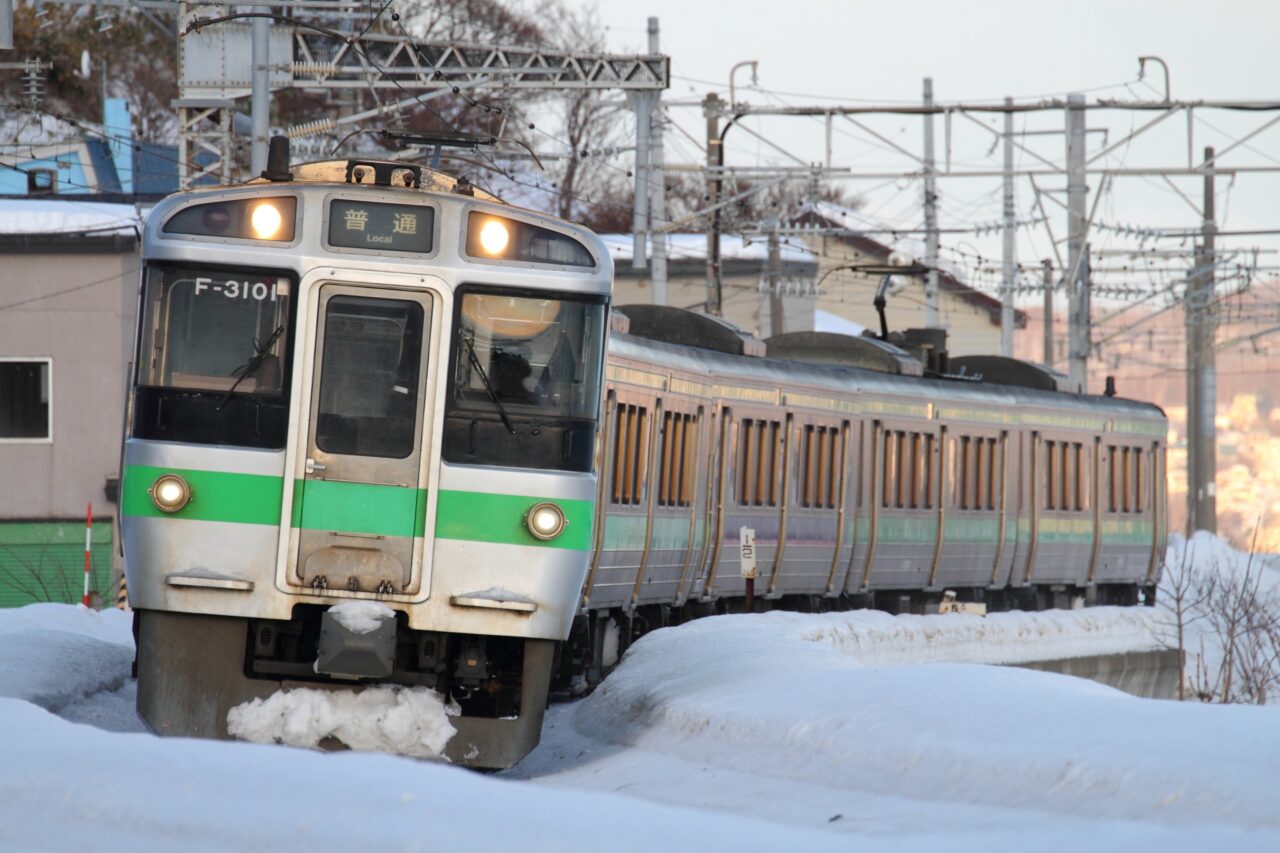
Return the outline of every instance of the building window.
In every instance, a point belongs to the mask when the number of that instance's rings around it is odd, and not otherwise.
[[[27,191],[29,195],[43,195],[57,193],[57,176],[55,171],[51,169],[38,168],[27,171]]]
[[[51,358],[5,358],[0,360],[0,441],[52,441],[51,394]]]

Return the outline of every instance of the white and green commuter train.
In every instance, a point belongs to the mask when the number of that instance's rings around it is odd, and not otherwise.
[[[1165,536],[1164,415],[1145,403],[1056,392],[1046,374],[1002,359],[966,364],[967,381],[926,377],[916,357],[883,341],[810,334],[758,341],[708,317],[647,306],[610,311],[612,264],[604,244],[587,229],[499,202],[436,172],[402,164],[351,160],[283,168],[242,186],[181,192],[155,206],[146,224],[136,353],[124,444],[122,524],[128,591],[136,618],[138,711],[159,734],[227,738],[230,708],[295,686],[351,691],[373,683],[432,687],[458,706],[448,758],[478,768],[510,767],[537,744],[549,690],[594,683],[629,641],[650,628],[744,606],[743,539],[754,541],[755,607],[920,609],[946,592],[992,607],[1124,603],[1153,598]],[[372,634],[353,634],[329,610],[349,600],[378,600],[397,614]]]

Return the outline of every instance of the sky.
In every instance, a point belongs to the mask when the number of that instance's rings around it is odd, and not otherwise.
[[[646,19],[659,17],[663,52],[672,56],[672,86],[665,95],[672,117],[695,138],[702,132],[701,99],[711,90],[727,97],[730,67],[743,60],[758,60],[758,87],[752,87],[749,68],[737,72],[738,99],[753,104],[919,102],[923,78],[931,75],[938,102],[1032,100],[1080,90],[1092,98],[1161,100],[1165,83],[1159,67],[1149,63],[1146,81],[1138,82],[1139,55],[1157,55],[1168,63],[1172,99],[1280,99],[1280,55],[1273,44],[1280,27],[1280,4],[1263,2],[1066,2],[926,2],[910,0],[881,4],[794,0],[785,4],[747,0],[732,4],[663,0],[599,0],[596,5],[613,52],[637,52],[647,48]],[[1160,178],[1116,178],[1099,207],[1097,222],[1195,229],[1200,215]],[[1280,228],[1273,211],[1280,174],[1219,176],[1216,189],[1220,229]],[[1002,211],[999,179],[941,178],[942,228],[998,223]],[[1106,158],[1111,166],[1186,166],[1188,151],[1187,119],[1179,113]],[[920,182],[902,179],[845,181],[866,202],[863,210],[899,228],[921,227]],[[832,164],[864,172],[909,171],[917,166],[859,128],[837,120]],[[822,119],[749,117],[744,123],[805,161],[819,161],[826,155]],[[1192,132],[1195,155],[1210,143],[1220,148],[1277,114],[1198,110]],[[951,126],[952,167],[1000,168],[1002,155],[995,136],[957,116]],[[970,265],[974,284],[996,283],[981,267],[999,263],[999,233],[943,238],[959,262]],[[1219,162],[1219,166],[1280,166],[1280,122]],[[1159,114],[1098,110],[1088,114],[1089,128],[1106,127],[1108,135],[1090,134],[1090,151],[1094,153]],[[745,132],[726,138],[727,162],[740,165],[795,164]],[[863,118],[863,122],[913,152],[922,149],[923,125],[918,117]],[[1019,230],[1018,257],[1030,267],[1051,254],[1051,240],[1042,225]],[[1221,239],[1233,247],[1261,246],[1259,263],[1280,266],[1280,236]],[[1015,131],[1062,130],[1064,115],[1058,110],[1017,117]],[[1062,135],[1027,136],[1027,146],[1059,163],[1065,154]],[[668,161],[692,162],[700,155],[692,142],[675,132],[668,137]],[[1019,219],[1035,219],[1033,188],[1025,177],[1016,184]],[[1110,252],[1140,248],[1136,239],[1094,233],[1093,247]],[[1163,283],[1169,261],[1147,264],[1135,287]],[[1173,178],[1177,188],[1199,205],[1203,179],[1194,176]],[[1065,211],[1045,200],[1055,239],[1065,237]],[[934,121],[939,161],[945,157],[943,121]],[[1043,190],[1061,189],[1063,178],[1037,178]],[[1179,240],[1162,240],[1162,249],[1187,249]],[[992,114],[981,119],[997,129],[1003,117]],[[1018,165],[1033,165],[1031,155],[1017,154]]]

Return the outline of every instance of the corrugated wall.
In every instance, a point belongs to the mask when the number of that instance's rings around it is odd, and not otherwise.
[[[84,521],[55,521],[51,522],[0,522],[0,607],[14,607],[36,602],[79,603],[83,594],[85,531]],[[91,563],[90,590],[101,594],[105,606],[113,606],[115,599],[112,574],[112,521],[94,522],[91,540]]]

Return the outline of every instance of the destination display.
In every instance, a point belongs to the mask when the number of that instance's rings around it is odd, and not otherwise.
[[[429,253],[432,249],[434,210],[429,206],[362,202],[340,199],[330,202],[328,233],[328,244],[335,247],[419,253]]]

